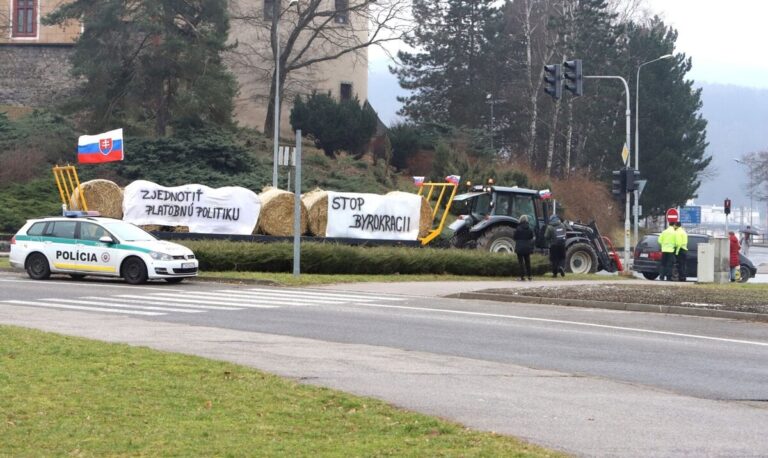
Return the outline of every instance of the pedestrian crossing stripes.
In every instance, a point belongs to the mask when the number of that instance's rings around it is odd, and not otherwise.
[[[237,289],[230,288],[215,290],[167,290],[157,289],[153,292],[141,291],[141,294],[117,294],[103,297],[92,295],[70,298],[46,298],[30,300],[1,300],[0,304],[129,315],[142,316],[160,316],[170,314],[197,314],[215,311],[230,311],[268,309],[287,307],[312,307],[351,304],[369,304],[382,301],[391,302],[403,301],[402,298],[361,293],[352,293],[303,289],[275,288],[249,288]]]

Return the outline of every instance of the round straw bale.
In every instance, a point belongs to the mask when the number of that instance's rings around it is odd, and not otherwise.
[[[158,232],[163,230],[163,226],[159,225],[140,225],[139,227],[145,231],[150,232]]]
[[[70,198],[69,207],[76,210],[83,210],[80,205],[80,192],[84,196],[86,204],[88,210],[100,212],[102,216],[114,218],[118,219],[122,219],[123,192],[118,185],[111,181],[102,179],[96,179],[81,183],[79,187],[75,189]]]
[[[308,227],[309,231],[312,235],[324,237],[326,234],[328,215],[328,192],[317,188],[302,196],[302,202],[307,210],[308,214]]]
[[[432,210],[430,205],[424,196],[420,196],[421,200],[420,214],[419,227],[419,232],[418,237],[424,237],[429,234],[432,228]],[[413,195],[413,193],[408,193],[400,191],[392,191],[386,194],[389,195],[407,195],[405,194]]]
[[[289,236],[293,235],[294,216],[294,193],[270,187],[266,187],[259,196],[261,203],[261,208],[258,220],[257,230],[261,233],[277,236]],[[307,211],[302,202],[301,207],[300,230],[303,235],[307,230]]]

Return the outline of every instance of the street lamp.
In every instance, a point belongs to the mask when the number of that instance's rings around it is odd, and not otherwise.
[[[279,23],[282,12],[280,12],[275,19],[274,25],[275,29],[275,85],[274,116],[273,163],[273,187],[278,188],[278,159],[279,139],[280,117],[280,94],[281,90],[280,73],[280,36]],[[291,0],[285,11],[298,4],[298,0]]]
[[[740,164],[745,165],[749,167],[749,195],[750,199],[749,210],[749,218],[750,228],[752,225],[752,207],[753,203],[752,199],[753,193],[753,185],[752,178],[753,174],[752,169],[752,163],[737,159],[734,159],[734,161]],[[743,217],[742,220],[743,222]]]
[[[626,121],[625,134],[626,135],[625,144],[628,151],[630,147],[630,139],[631,113],[630,90],[627,82],[622,76],[610,76],[606,75],[594,76],[586,76],[585,74],[584,79],[619,79],[623,84],[625,89],[626,101],[626,106],[625,117]],[[630,260],[630,242],[629,238],[630,230],[630,220],[629,216],[630,210],[630,200],[629,193],[626,193],[625,200],[625,226],[624,249],[624,261],[625,273],[629,272]],[[632,158],[628,155],[628,159]]]
[[[671,54],[666,54],[655,59],[643,63],[638,66],[636,78],[636,87],[635,98],[636,102],[635,117],[635,168],[639,173],[639,87],[640,71],[644,65],[675,57]],[[635,246],[639,241],[638,217],[639,209],[639,189],[635,189],[634,194],[634,234]]]

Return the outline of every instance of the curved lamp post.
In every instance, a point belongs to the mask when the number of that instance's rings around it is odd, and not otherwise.
[[[638,66],[636,78],[636,85],[635,100],[636,102],[635,117],[635,169],[639,171],[639,90],[640,71],[643,66],[662,60],[663,60],[675,57],[671,54],[667,54],[643,63]],[[639,190],[635,188],[634,195],[634,234],[635,246],[639,241],[638,217],[639,205]]]

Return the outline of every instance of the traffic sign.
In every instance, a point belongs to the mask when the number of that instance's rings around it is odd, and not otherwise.
[[[622,162],[625,166],[628,166],[629,152],[627,145],[625,143],[621,152]]]
[[[680,209],[680,222],[684,224],[701,224],[701,206],[686,206]]]
[[[666,216],[668,223],[675,223],[679,221],[679,214],[678,210],[674,208],[669,208],[666,213]]]

